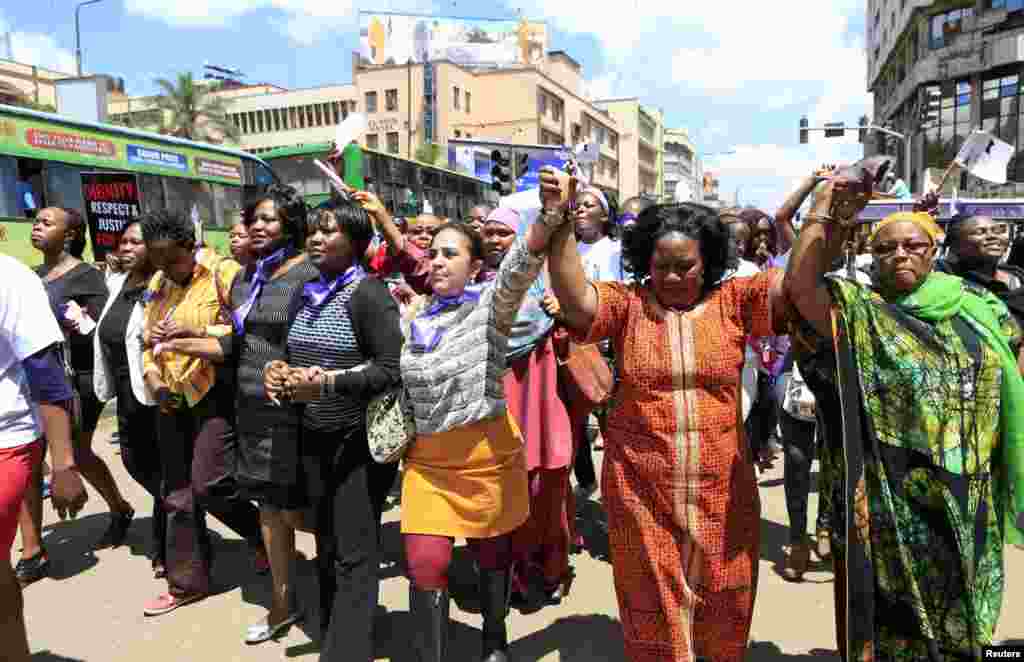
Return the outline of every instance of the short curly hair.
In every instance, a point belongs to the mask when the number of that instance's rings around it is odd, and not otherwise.
[[[255,210],[259,205],[268,200],[274,202],[277,218],[281,223],[289,244],[300,251],[303,249],[306,235],[308,208],[296,189],[290,186],[274,184],[268,187],[266,191],[254,199],[245,209],[242,216],[242,222],[247,228],[253,223]]]
[[[144,243],[148,245],[156,241],[169,240],[183,247],[193,247],[196,242],[195,227],[191,220],[182,212],[163,209],[158,209],[145,214],[140,219]]]
[[[697,203],[686,202],[651,206],[640,214],[635,225],[628,228],[623,239],[623,257],[626,269],[641,283],[650,276],[650,264],[657,242],[667,234],[678,233],[698,241],[705,270],[703,292],[705,294],[719,284],[728,271],[735,269],[738,264],[734,244],[726,227],[715,210]]]

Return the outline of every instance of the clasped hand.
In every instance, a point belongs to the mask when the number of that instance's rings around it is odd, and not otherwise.
[[[267,397],[272,403],[279,406],[285,401],[297,403],[304,403],[314,401],[320,397],[327,372],[317,366],[305,368],[290,367],[285,361],[271,361],[264,367],[264,386]]]
[[[154,347],[159,344],[175,339],[189,337],[193,334],[188,328],[169,318],[158,323],[149,331],[148,338],[148,345]]]

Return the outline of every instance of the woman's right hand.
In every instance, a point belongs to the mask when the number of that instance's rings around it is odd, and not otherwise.
[[[541,202],[544,209],[556,209],[562,212],[566,211],[571,201],[567,188],[570,183],[569,175],[558,171],[548,165],[540,169],[539,177]]]
[[[352,198],[358,202],[368,214],[375,216],[380,214],[387,213],[385,207],[376,194],[369,191],[357,191],[352,194]]]

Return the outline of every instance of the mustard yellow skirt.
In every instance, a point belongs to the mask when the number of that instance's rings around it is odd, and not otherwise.
[[[527,520],[529,515],[529,491],[523,440],[519,430],[508,413],[436,435],[421,435],[410,445],[404,460],[401,532],[405,533],[481,539],[495,537],[515,530]]]

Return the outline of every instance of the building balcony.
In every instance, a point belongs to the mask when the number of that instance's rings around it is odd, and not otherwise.
[[[558,135],[564,135],[565,128],[563,121],[556,121],[552,116],[550,107],[547,113],[540,116],[540,126],[541,128]]]
[[[648,173],[652,175],[657,175],[657,168],[655,164],[646,162],[642,160],[638,162],[639,169],[641,173]]]

